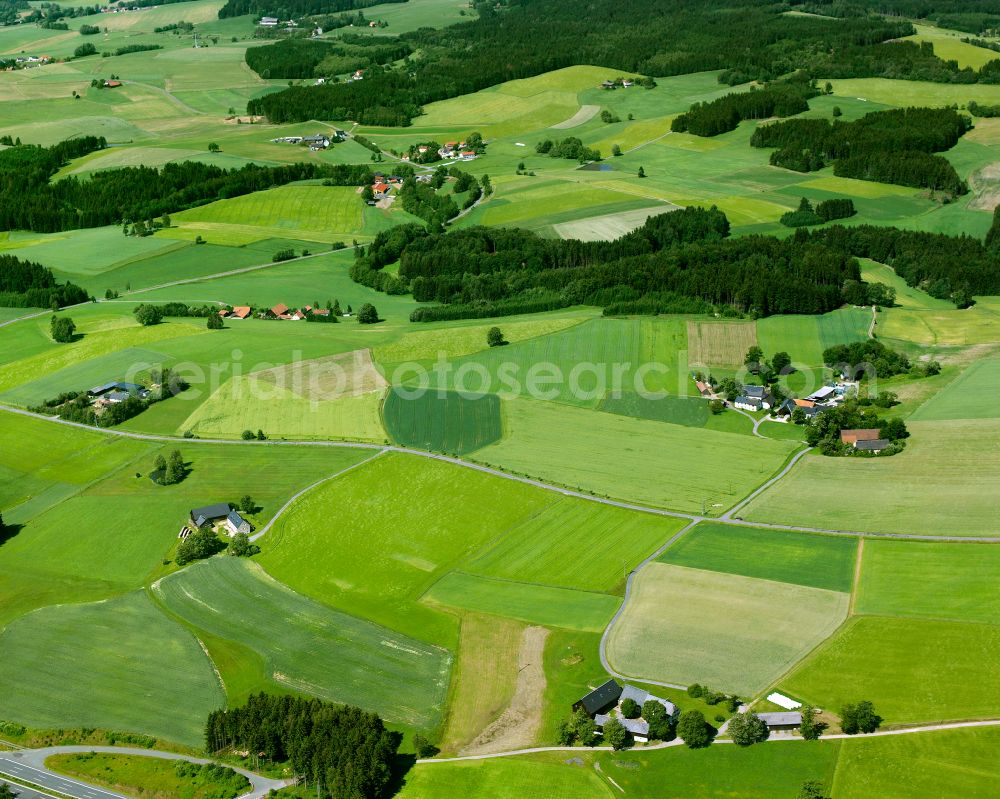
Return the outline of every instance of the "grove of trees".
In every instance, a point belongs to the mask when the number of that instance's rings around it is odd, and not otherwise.
[[[205,727],[206,749],[212,753],[234,750],[246,750],[260,754],[274,764],[288,764],[292,773],[303,776],[307,790],[312,789],[322,799],[382,799],[390,794],[393,761],[401,741],[400,733],[387,730],[379,716],[355,707],[285,695],[276,696],[260,693],[249,698],[244,706],[210,712]]]

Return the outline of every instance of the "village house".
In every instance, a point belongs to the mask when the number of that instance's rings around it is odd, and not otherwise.
[[[840,439],[842,443],[857,446],[858,442],[878,440],[880,436],[879,430],[874,428],[866,429],[843,429],[840,433]]]
[[[251,316],[252,310],[250,306],[234,306],[232,310],[228,315],[228,318],[235,319],[246,319]]]
[[[279,319],[284,317],[289,312],[289,307],[283,303],[279,303],[264,312],[264,315],[269,318]]]
[[[278,25],[279,21],[276,17],[262,17],[259,23],[260,27],[274,27]]]
[[[713,392],[712,386],[705,382],[696,379],[695,384],[696,388],[702,397],[708,397],[712,396]]]
[[[190,525],[195,529],[202,529],[219,522],[223,522],[228,534],[232,537],[239,533],[249,534],[253,529],[251,524],[241,516],[237,510],[232,509],[228,503],[216,503],[216,504],[193,509],[189,513]]]
[[[807,419],[813,418],[823,412],[825,409],[816,405],[816,403],[810,400],[800,399],[786,399],[774,412],[778,417],[790,418],[797,409],[802,411]]]
[[[122,81],[115,79],[108,80],[104,80],[102,85],[106,88],[116,88],[122,86]]]
[[[461,152],[460,156],[461,160],[466,161],[473,160],[478,156],[475,152],[470,150],[466,150]]]
[[[860,440],[854,443],[854,448],[859,451],[879,453],[888,448],[891,444],[890,440],[878,438],[879,439]]]
[[[122,402],[130,396],[136,396],[141,399],[146,399],[150,394],[149,390],[143,385],[127,382],[115,381],[91,388],[88,392],[89,396],[104,404],[116,404]]]
[[[769,389],[763,386],[745,385],[743,388],[743,395],[748,398],[759,401],[760,408],[767,410],[773,406],[774,402],[774,398]]]
[[[754,412],[762,410],[764,406],[760,399],[741,395],[742,396],[737,396],[733,403],[735,408]]]

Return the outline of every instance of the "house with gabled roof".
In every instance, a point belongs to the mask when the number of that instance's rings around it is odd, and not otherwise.
[[[242,319],[248,318],[251,314],[252,310],[250,306],[234,306],[229,315],[229,318]]]
[[[609,679],[573,704],[573,711],[582,709],[589,715],[595,715],[616,705],[622,692],[621,686],[614,679]]]
[[[769,730],[793,730],[799,728],[802,722],[802,713],[795,711],[783,711],[779,712],[768,712],[754,714],[767,724]]]
[[[272,318],[281,318],[288,313],[290,307],[282,303],[279,303],[264,312]]]
[[[876,428],[868,428],[866,429],[842,429],[840,433],[840,439],[842,443],[856,446],[862,442],[878,440],[880,437],[880,431]]]

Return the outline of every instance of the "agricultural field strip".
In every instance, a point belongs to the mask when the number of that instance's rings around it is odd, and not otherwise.
[[[445,455],[393,445],[329,440],[266,441],[262,442],[211,438],[185,439],[176,436],[156,435],[104,429],[98,431],[110,435],[140,440],[169,443],[180,442],[187,444],[220,444],[242,446],[296,446],[339,447],[394,452],[438,460],[564,495],[623,509],[687,520],[694,523],[707,521],[740,526],[752,526],[767,529],[819,534],[923,541],[1000,543],[1000,536],[942,536],[896,533],[864,532],[745,521],[732,515],[748,502],[788,474],[799,459],[811,450],[803,449],[790,460],[781,471],[720,517],[709,517],[656,508],[594,496],[534,479],[513,474],[484,465]],[[1,404],[0,410],[48,422],[95,431],[93,427]]]

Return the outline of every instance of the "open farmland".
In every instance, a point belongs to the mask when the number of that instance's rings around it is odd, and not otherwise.
[[[777,471],[796,446],[791,442],[754,439],[746,436],[631,418],[544,402],[522,399],[504,402],[505,439],[475,453],[476,460],[587,491],[677,511],[719,514]]]
[[[270,686],[302,692],[336,702],[352,704],[375,710],[388,720],[420,728],[432,728],[440,722],[451,660],[444,651],[379,626],[327,608],[296,593],[270,577],[254,564],[234,558],[218,557],[156,582],[153,595],[171,612],[195,628],[243,645],[265,657]]]
[[[663,563],[842,592],[851,592],[857,544],[854,539],[774,531],[765,529],[705,522],[693,528],[662,554],[657,560]]]
[[[556,501],[555,494],[427,458],[389,453],[304,495],[260,542],[264,550],[259,559],[270,574],[302,593],[338,608],[435,643],[452,646],[456,632],[453,621],[415,601],[444,574],[478,551],[480,547]],[[391,491],[392,501],[387,503],[383,491]]]
[[[919,408],[911,417],[915,421],[929,421],[963,419],[996,419],[1000,417],[996,404],[991,400],[993,391],[1000,381],[1000,360],[980,360],[967,368],[961,375]]]
[[[756,694],[840,626],[847,614],[848,594],[658,563],[652,563],[638,574],[630,603],[613,629],[608,642],[608,656],[614,668],[639,680],[643,677],[685,684],[700,682],[745,695]]]
[[[859,613],[1000,624],[1000,600],[995,589],[997,576],[1000,572],[1000,547],[989,545],[867,540],[865,547],[856,608]]]
[[[171,741],[192,745],[201,742],[204,716],[224,703],[224,694],[207,656],[194,637],[180,625],[162,615],[144,593],[138,592],[101,603],[56,606],[41,609],[10,624],[0,636],[5,662],[0,678],[5,718],[38,727],[98,727],[152,734]]]
[[[620,604],[620,598],[604,594],[537,584],[469,575],[461,572],[451,572],[435,584],[423,598],[427,602],[482,613],[491,614],[530,623],[593,632],[600,632],[609,622]]]
[[[863,698],[872,700],[887,725],[960,719],[993,718],[1000,712],[1000,685],[982,676],[991,673],[1000,654],[1000,626],[975,623],[863,616],[852,618],[838,634],[813,654],[778,684],[781,690],[819,706],[836,710],[845,704]]]
[[[963,536],[998,535],[993,488],[1000,479],[1000,456],[994,442],[1000,434],[1000,422],[993,420],[913,422],[908,425],[911,434],[904,452],[885,459],[831,458],[811,454],[797,464],[789,475],[748,504],[739,514],[748,521],[800,524],[822,528],[897,533]],[[852,497],[850,504],[843,501],[848,496]]]
[[[661,546],[685,525],[685,520],[639,513],[573,498],[562,498],[511,530],[464,568],[468,571],[487,576],[597,591],[611,590],[624,579],[623,571],[626,565],[630,568]]]
[[[695,365],[734,367],[742,365],[747,351],[758,343],[755,324],[751,322],[688,322],[689,362]]]
[[[498,441],[503,433],[499,398],[493,394],[470,395],[452,391],[435,391],[419,392],[415,397],[406,388],[394,387],[388,392],[383,409],[386,429],[395,441],[404,446],[463,455]]]

